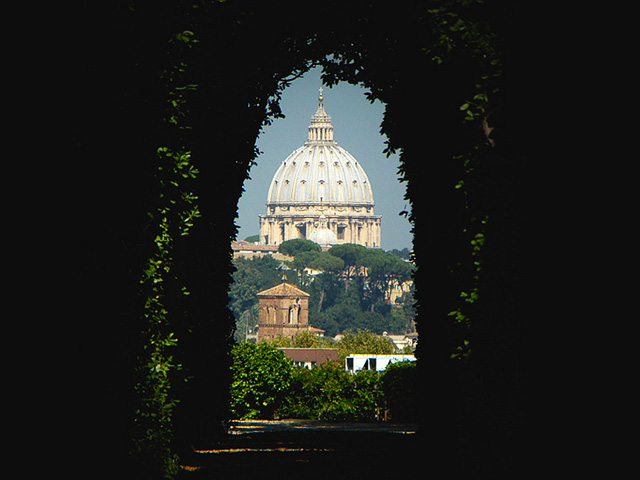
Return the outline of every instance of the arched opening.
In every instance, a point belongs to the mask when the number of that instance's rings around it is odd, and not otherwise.
[[[141,419],[135,433],[146,447],[148,464],[161,469],[174,453],[187,454],[191,444],[210,445],[221,430],[220,423],[226,417],[228,370],[233,319],[226,307],[231,268],[229,241],[233,237],[236,206],[261,126],[279,114],[276,100],[283,85],[315,63],[323,63],[330,86],[340,81],[362,84],[387,106],[383,125],[391,150],[399,152],[414,224],[419,328],[422,339],[418,347],[420,385],[429,385],[433,394],[424,397],[420,412],[431,461],[443,467],[452,459],[466,458],[461,472],[486,465],[510,448],[510,428],[518,423],[510,398],[515,373],[502,360],[515,358],[517,328],[508,318],[515,310],[511,271],[500,270],[513,251],[509,221],[513,216],[513,173],[496,134],[509,129],[496,109],[500,104],[499,59],[484,26],[492,11],[453,4],[369,7],[357,2],[324,6],[340,15],[304,15],[294,22],[262,3],[223,2],[198,9],[162,6],[130,8],[117,41],[120,54],[104,60],[135,72],[132,85],[129,77],[115,78],[115,107],[106,105],[108,124],[122,127],[135,147],[127,151],[125,140],[117,136],[105,148],[88,126],[78,128],[86,140],[79,159],[84,160],[90,145],[101,156],[109,179],[118,187],[118,201],[97,210],[114,223],[93,221],[82,234],[92,241],[96,260],[87,261],[87,278],[97,279],[118,306],[103,309],[101,346],[116,363],[103,366],[112,380],[118,425],[123,425],[143,407],[169,407],[169,432],[150,415]],[[164,403],[163,390],[157,398],[132,393],[131,370],[147,366],[140,346],[159,345],[173,361],[140,370],[162,382],[166,366],[172,394],[179,403]],[[163,300],[157,310],[160,337],[150,338],[144,310],[154,302],[139,302],[139,271],[163,275],[160,295],[145,292],[143,298]],[[165,215],[170,243],[170,270],[148,268],[162,241]],[[463,368],[451,358],[468,334],[474,353],[472,368]],[[198,210],[162,210],[162,201],[188,202],[190,191],[197,197]],[[475,278],[481,241],[480,233],[493,242],[482,250],[483,276]],[[112,199],[113,188],[95,192],[86,187],[85,196],[101,204],[100,193]],[[92,291],[88,282],[79,289],[88,308]],[[470,300],[476,286],[483,293],[475,304],[460,298],[463,291]],[[487,437],[501,453],[483,451]],[[179,230],[191,219],[195,220],[187,236]],[[460,426],[471,426],[460,447]],[[156,427],[167,436],[144,437]],[[473,328],[465,330],[465,316],[472,314]],[[99,118],[83,106],[84,118]],[[128,438],[120,443],[121,451],[129,451]],[[84,72],[101,88],[104,81]],[[485,385],[498,396],[483,394]],[[123,163],[127,165],[127,175],[120,178]],[[127,162],[111,162],[124,154]],[[461,303],[470,309],[457,311]]]
[[[400,133],[401,141],[390,141],[389,151],[402,150],[404,157],[410,151],[412,158],[423,159],[426,152],[423,135],[431,129],[436,138],[441,135],[440,139],[445,141],[437,154],[447,159],[461,148],[460,142],[451,140],[450,135],[456,135],[447,130],[453,128],[459,135],[465,130],[465,126],[460,126],[459,111],[454,109],[454,105],[470,94],[470,90],[460,88],[454,85],[455,97],[446,99],[422,96],[414,97],[409,90],[400,94],[391,89],[393,93],[390,101],[383,95],[377,94],[391,107],[386,110],[385,123],[387,128]],[[458,215],[464,204],[461,194],[450,186],[458,182],[462,171],[462,164],[446,164],[423,175],[424,167],[418,163],[410,167],[405,161],[401,170],[410,181],[413,177],[414,195],[432,197],[433,205],[438,205],[440,211],[435,214],[436,221],[441,222],[437,235],[428,235],[431,241],[421,245],[423,248],[429,243],[439,251],[439,257],[430,267],[440,272],[450,271],[465,238],[457,236],[464,228],[465,219]],[[424,349],[426,355],[441,362],[441,386],[447,393],[442,393],[439,400],[451,408],[450,402],[456,393],[448,390],[450,386],[458,381],[458,374],[454,372],[455,366],[450,365],[450,358],[455,349],[461,345],[460,333],[452,333],[459,328],[452,321],[446,321],[431,330],[440,340],[433,340],[428,350]],[[427,283],[430,289],[439,292],[439,304],[436,308],[441,316],[449,314],[460,292],[459,278],[450,278],[444,282],[440,280]],[[356,83],[360,81],[366,85],[366,75],[363,80],[339,64],[342,62],[329,57],[323,57],[314,61],[323,65],[328,74],[329,81],[336,83],[342,80]],[[255,159],[255,151],[252,144],[250,155],[249,140],[257,138],[260,126],[271,121],[269,113],[256,110],[252,133],[247,130],[244,140],[244,152],[240,156],[248,167],[250,159]],[[270,101],[271,97],[280,98],[282,86],[291,75],[299,75],[309,68],[308,66],[296,72],[284,71],[273,85],[274,89],[270,96],[263,95],[263,105],[268,104],[268,110],[278,113],[280,105]],[[432,110],[443,110],[449,114],[449,118],[440,118],[432,111],[431,123],[423,121],[420,127],[416,126],[414,107],[418,110],[426,110],[426,106],[419,106],[427,103]],[[446,429],[450,427],[449,420],[440,419],[443,425],[443,443],[437,446],[445,451],[448,447],[442,446],[455,441],[455,435]],[[443,86],[456,76],[457,71],[439,72],[432,80]],[[286,239],[288,234],[286,225],[278,225],[281,240]],[[246,174],[246,169],[241,176],[238,169],[238,178],[230,184],[231,188],[237,188],[239,180]],[[411,76],[404,78],[408,83],[405,87],[411,89],[415,84],[415,79]],[[325,140],[325,134],[318,131],[312,139],[321,141]],[[273,311],[276,324],[279,310],[276,306]],[[209,145],[201,144],[202,151],[207,151]],[[234,120],[238,122],[246,120],[240,116]],[[414,136],[403,138],[410,131]],[[277,236],[278,229],[275,235],[272,231],[269,236]],[[364,238],[361,227],[358,232]],[[413,172],[409,174],[409,168],[414,168]],[[418,355],[422,345],[418,344]],[[320,203],[326,197],[320,196]],[[191,418],[191,422],[201,420]],[[433,209],[429,208],[430,212],[433,217]],[[205,429],[200,424],[201,432]],[[367,366],[373,364],[368,360]],[[398,112],[393,110],[399,106]],[[230,134],[232,129],[228,126]]]
[[[334,112],[333,122],[340,138],[339,145],[335,140],[327,143],[320,141],[317,150],[312,150],[312,131],[307,139],[306,127],[313,112],[317,107],[317,86],[321,84],[321,70],[318,66],[293,83],[285,92],[281,104],[289,118],[278,120],[264,130],[258,140],[258,148],[264,151],[244,184],[244,193],[239,202],[238,239],[234,247],[234,257],[247,258],[277,253],[278,244],[285,240],[301,238],[317,239],[318,232],[324,231],[332,243],[323,246],[324,251],[334,244],[355,244],[392,252],[408,261],[412,243],[405,188],[397,179],[399,163],[397,155],[383,155],[385,138],[379,134],[384,108],[380,101],[372,105],[365,97],[365,89],[347,84],[325,91],[328,110]],[[392,303],[398,293],[386,297]],[[384,220],[384,229],[380,228],[381,216]],[[392,331],[389,327],[380,329]]]
[[[366,88],[342,82],[331,88],[324,88],[324,105],[331,115],[332,131],[339,143],[361,163],[367,174],[375,199],[375,212],[381,215],[384,220],[382,243],[374,246],[387,250],[411,248],[412,241],[411,226],[407,218],[409,207],[404,186],[398,178],[399,158],[398,154],[384,155],[386,137],[380,134],[380,125],[383,119],[384,106],[380,101],[370,102],[365,97]],[[310,118],[317,109],[318,88],[322,85],[321,77],[322,69],[318,65],[294,81],[283,91],[280,106],[285,115],[285,119],[278,119],[264,128],[255,144],[261,152],[243,184],[243,192],[239,202],[237,224],[239,228],[237,240],[246,240],[249,236],[252,243],[275,243],[254,236],[259,235],[258,216],[275,210],[275,206],[266,205],[269,187],[276,172],[286,158],[307,140]],[[344,175],[351,173],[340,171],[337,163],[328,158],[328,166],[334,165],[337,182],[331,194],[338,197],[337,201],[349,201],[345,197],[354,186],[345,184]],[[356,240],[348,223],[334,220],[329,225],[339,240]],[[308,158],[300,158],[298,188],[299,199],[306,193],[301,187],[309,188],[306,184],[310,175]],[[306,220],[292,223],[290,238],[308,238],[314,228]],[[332,168],[328,168],[329,181],[334,180]],[[351,169],[351,164],[347,160],[346,167]],[[314,179],[321,182],[325,179]]]
[[[232,242],[236,272],[230,290],[230,305],[236,320],[234,351],[243,349],[242,343],[265,343],[278,350],[295,364],[289,370],[293,383],[285,387],[284,374],[279,382],[251,374],[244,364],[264,369],[272,359],[255,349],[256,360],[233,361],[234,381],[243,382],[245,389],[232,389],[232,413],[238,418],[319,420],[337,422],[415,421],[412,376],[415,364],[384,375],[387,365],[403,361],[415,361],[414,350],[417,341],[410,255],[412,244],[404,187],[397,179],[398,155],[384,156],[385,139],[379,132],[385,107],[379,102],[370,104],[363,88],[347,84],[321,89],[321,67],[315,67],[284,90],[279,104],[286,117],[265,128],[257,142],[262,153],[245,183],[237,221],[240,241]],[[278,300],[268,293],[283,286],[285,281],[291,287],[302,289],[309,298],[301,305],[298,297]],[[297,367],[322,368],[336,382],[354,384],[343,391],[330,391],[320,372],[304,373]],[[312,244],[300,243],[300,248],[318,248],[310,252],[293,247],[308,224]],[[270,318],[274,308],[286,311],[288,321],[279,325]],[[305,311],[301,329],[293,328],[292,312]],[[402,390],[402,398],[391,407],[387,399]],[[249,408],[247,404],[258,404],[263,396],[270,408]],[[366,362],[353,362],[352,354],[366,355]],[[324,188],[319,192],[308,189],[306,185],[316,183]],[[285,388],[284,395],[274,401],[278,388]],[[355,224],[367,233],[356,237]],[[380,241],[380,215],[384,224]],[[283,233],[273,231],[280,222]],[[252,376],[257,384],[244,380]],[[260,234],[256,234],[259,218]],[[359,427],[373,429],[372,425]]]

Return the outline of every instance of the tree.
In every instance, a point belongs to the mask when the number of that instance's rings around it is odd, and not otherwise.
[[[233,415],[237,418],[259,418],[268,419],[273,418],[275,412],[284,398],[290,386],[292,369],[291,361],[284,356],[284,354],[266,343],[262,342],[258,344],[244,343],[234,346],[231,352],[232,360],[232,382],[230,390],[231,396],[230,408]]]
[[[244,241],[251,243],[255,243],[259,242],[260,239],[260,235],[258,234],[254,235],[252,235],[245,238]]]
[[[412,283],[408,292],[406,292],[401,296],[396,299],[396,304],[394,308],[392,308],[392,313],[394,318],[398,323],[397,325],[403,333],[415,332],[415,285]],[[394,327],[392,331],[398,331]]]
[[[391,253],[404,260],[410,260],[411,256],[411,254],[410,250],[406,247],[405,246],[402,250],[394,249],[393,249],[388,252]]]
[[[395,351],[395,347],[392,341],[387,337],[377,335],[370,331],[362,329],[355,333],[349,332],[345,333],[343,337],[338,344],[339,354],[339,360],[343,362],[345,357],[351,354],[363,353],[382,354],[390,354]]]
[[[248,333],[254,333],[253,330],[259,322],[259,311],[258,304],[254,304],[253,306],[243,311],[240,317],[236,319],[236,329],[234,333],[234,340],[237,342],[242,342],[246,340]]]
[[[296,257],[300,252],[315,251],[320,252],[321,248],[319,244],[307,239],[300,238],[296,239],[287,240],[281,243],[278,248],[278,252],[287,255]]]
[[[341,271],[344,266],[344,262],[341,258],[334,256],[327,252],[307,251],[297,255],[292,263],[293,268],[298,271],[303,284],[305,284],[304,277],[304,270],[308,268],[324,272],[314,278],[313,284],[319,286],[320,290],[320,296],[318,302],[318,314],[322,309],[327,288],[332,288],[335,284],[335,273]]]
[[[417,362],[404,361],[403,362],[391,363],[387,366],[382,376],[381,386],[393,421],[404,422],[412,422],[417,419],[416,400],[417,372]]]
[[[338,276],[333,273],[327,272],[323,272],[315,276],[314,280],[311,286],[310,310],[314,313],[321,313],[324,308],[334,305],[343,289],[343,283]],[[316,306],[316,298],[317,300],[317,309]]]
[[[313,269],[318,270],[325,272],[334,273],[341,271],[344,267],[344,261],[340,258],[333,255],[328,252],[321,252],[316,254],[314,258],[312,258],[308,266]]]
[[[280,281],[280,263],[271,256],[264,256],[249,259],[243,258],[234,259],[234,265],[236,269],[233,275],[233,282],[229,288],[229,297],[230,301],[229,305],[238,321],[245,311],[258,304],[258,300],[256,294],[263,290],[277,285]]]
[[[299,331],[292,339],[291,337],[277,336],[272,340],[268,342],[271,346],[278,348],[335,348],[335,342],[330,338],[321,337],[309,331]]]
[[[361,273],[361,268],[363,265],[363,259],[367,252],[367,248],[361,245],[348,243],[344,244],[335,245],[329,249],[329,253],[334,256],[341,258],[344,263],[342,274],[345,279],[345,291],[349,289],[350,283],[352,277]]]
[[[373,313],[375,303],[380,299],[387,299],[390,294],[391,287],[395,284],[402,284],[409,279],[412,271],[411,264],[399,258],[394,254],[380,250],[371,249],[366,252],[361,261],[363,265],[367,268],[367,278],[368,292],[370,299],[370,309]]]
[[[355,325],[362,313],[361,301],[362,293],[362,282],[359,281],[346,293],[342,287],[333,305],[326,308],[321,312],[311,311],[311,320],[315,326],[325,329],[327,335],[332,336],[349,328],[356,328]]]
[[[341,259],[333,256],[326,252],[311,250],[309,251],[302,251],[296,254],[294,259],[291,263],[291,267],[298,272],[301,285],[305,286],[309,283],[304,270],[308,268],[310,269],[331,272],[339,270],[342,268],[343,263]]]

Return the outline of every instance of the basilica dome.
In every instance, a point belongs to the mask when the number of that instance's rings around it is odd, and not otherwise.
[[[260,227],[260,244],[265,245],[278,245],[284,241],[296,238],[307,238],[320,244],[324,248],[334,244],[353,243],[376,248],[380,248],[381,216],[374,213],[374,197],[368,177],[360,162],[334,140],[331,118],[325,110],[321,88],[317,111],[311,118],[307,141],[284,160],[273,177],[267,196],[267,213],[259,215]]]
[[[365,171],[356,159],[333,139],[333,128],[331,124],[331,118],[324,109],[322,96],[320,96],[318,110],[311,120],[308,140],[285,159],[274,175],[267,197],[267,205],[306,204],[334,204],[374,206],[374,199],[372,189]]]

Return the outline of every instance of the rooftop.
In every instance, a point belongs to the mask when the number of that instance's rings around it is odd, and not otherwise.
[[[289,283],[283,282],[283,283],[263,291],[257,293],[258,296],[265,296],[288,297],[308,297],[311,295]]]

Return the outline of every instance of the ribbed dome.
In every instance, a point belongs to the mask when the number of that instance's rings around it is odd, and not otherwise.
[[[374,206],[373,193],[367,176],[363,168],[353,156],[333,140],[333,128],[331,124],[331,118],[324,109],[322,95],[320,95],[318,111],[312,118],[307,142],[287,157],[276,172],[271,183],[267,200],[267,205],[306,204],[337,204]]]

